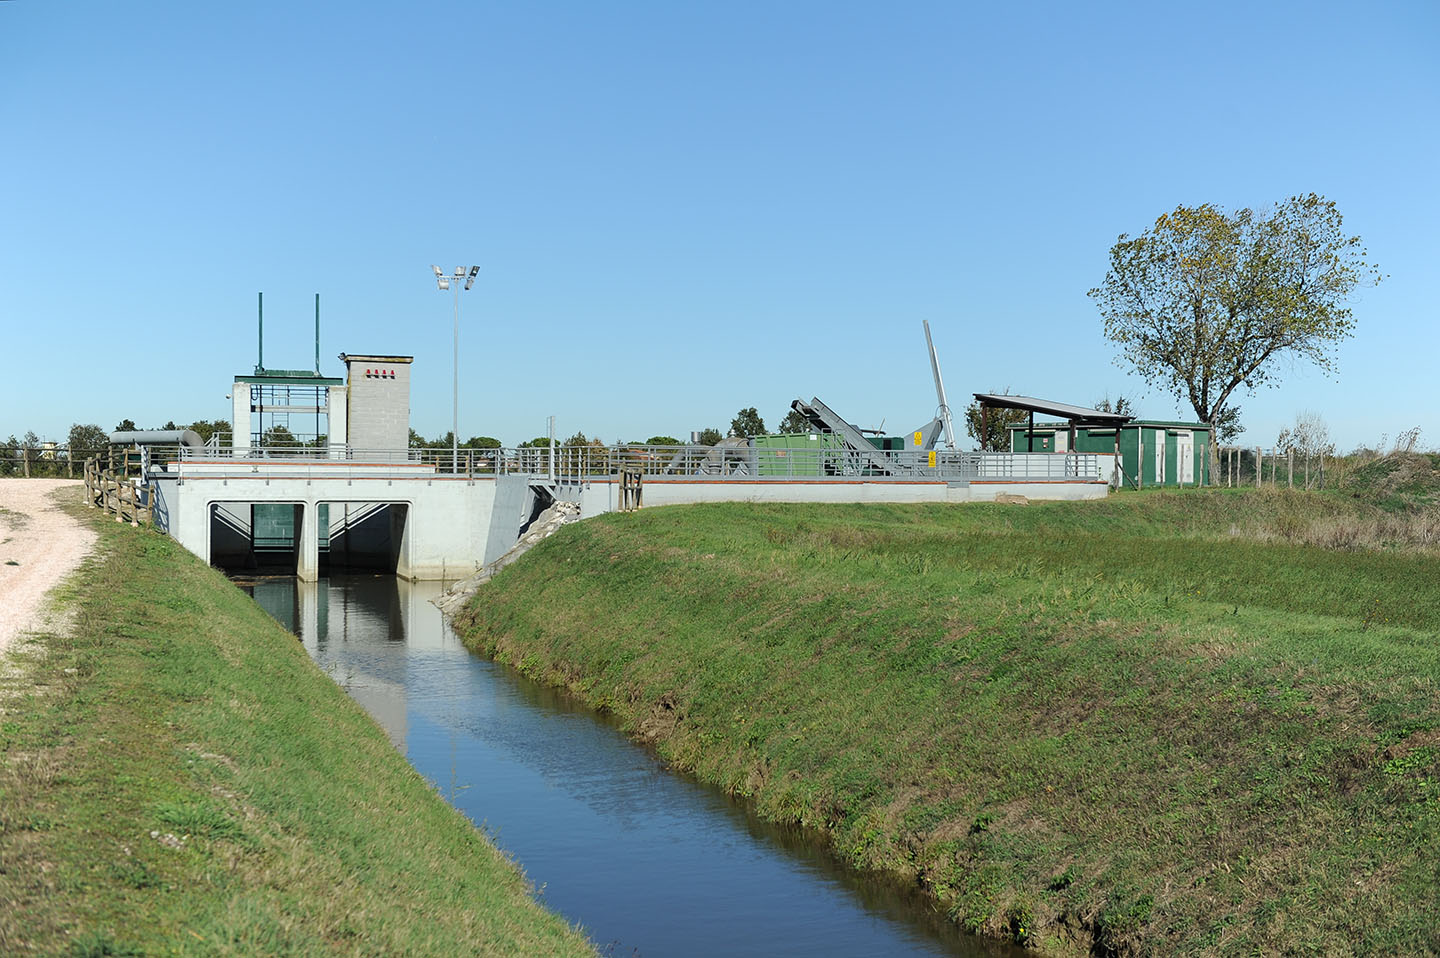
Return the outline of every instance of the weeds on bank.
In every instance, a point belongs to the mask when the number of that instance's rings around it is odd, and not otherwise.
[[[309,661],[299,643],[218,574],[157,533],[96,521],[101,548],[67,587],[75,618],[69,635],[45,635],[23,652],[0,709],[0,951],[6,954],[592,954],[583,938],[534,903],[520,875],[393,750],[383,732]]]
[[[1190,954],[1307,950],[1332,954],[1423,950],[1434,945],[1436,800],[1422,783],[1440,779],[1429,729],[1439,729],[1436,558],[1420,550],[1329,550],[1234,530],[1288,522],[1290,513],[1354,513],[1338,498],[1188,492],[1114,497],[1106,502],[999,507],[729,505],[649,510],[570,526],[482,591],[462,622],[472,644],[613,710],[674,763],[753,799],[764,815],[829,830],[835,848],[855,865],[913,876],[964,926],[1057,950],[1078,939],[1114,953],[1136,948]]]

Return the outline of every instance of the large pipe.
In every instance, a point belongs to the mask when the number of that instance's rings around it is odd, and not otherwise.
[[[178,429],[176,430],[144,430],[113,432],[109,434],[109,442],[117,444],[182,444],[194,450],[204,449],[204,443],[199,434],[189,429]]]

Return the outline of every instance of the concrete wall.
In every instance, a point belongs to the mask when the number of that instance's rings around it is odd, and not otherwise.
[[[386,467],[354,467],[349,478],[313,478],[267,475],[262,471],[217,475],[200,473],[160,483],[160,497],[170,534],[190,550],[210,562],[212,554],[211,506],[217,503],[243,504],[256,502],[291,503],[301,506],[299,576],[310,581],[318,576],[319,539],[317,531],[319,503],[353,503],[359,505],[378,502],[402,504],[407,509],[389,511],[397,574],[412,579],[456,579],[479,569],[487,549],[495,491],[494,478],[470,480],[462,477],[387,478]]]
[[[251,447],[251,387],[249,383],[235,382],[232,386],[232,448],[238,452],[248,451]]]
[[[877,482],[826,480],[807,482],[782,482],[763,480],[662,480],[647,478],[642,486],[644,506],[730,501],[843,503],[858,502],[992,502],[998,493],[1020,494],[1030,498],[1076,500],[1106,497],[1108,488],[1105,481],[1034,482],[978,481],[965,485],[936,482]],[[618,508],[619,482],[606,479],[589,482],[579,493],[582,515],[588,517]]]
[[[346,419],[348,444],[355,450],[404,450],[409,446],[411,362],[405,357],[389,357],[388,361],[360,356],[347,358],[347,406]]]
[[[483,558],[483,564],[488,564],[498,558],[511,548],[519,538],[521,529],[532,513],[536,499],[528,476],[499,476],[495,482],[496,489],[486,547]]]

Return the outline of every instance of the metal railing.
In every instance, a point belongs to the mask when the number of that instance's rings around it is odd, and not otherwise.
[[[472,476],[515,475],[550,478],[563,482],[618,476],[622,471],[654,480],[689,478],[791,481],[859,480],[874,481],[1044,481],[1065,480],[1098,481],[1104,478],[1100,460],[1111,457],[1080,453],[1053,454],[878,450],[860,452],[846,448],[779,448],[736,444],[665,446],[639,444],[562,446],[553,451],[545,447],[460,449],[457,457],[450,448],[358,449],[351,447],[262,447],[240,450],[217,447],[174,450],[181,463],[205,463],[270,461],[308,466],[317,471],[330,464],[375,464],[419,467],[422,472]],[[166,462],[165,450],[154,449],[151,461]]]

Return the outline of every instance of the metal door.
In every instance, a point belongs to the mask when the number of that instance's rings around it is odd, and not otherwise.
[[[1180,485],[1193,485],[1195,481],[1194,468],[1194,443],[1193,434],[1188,432],[1177,434],[1177,458],[1178,476]]]

